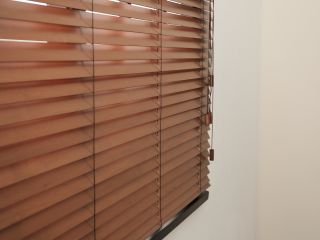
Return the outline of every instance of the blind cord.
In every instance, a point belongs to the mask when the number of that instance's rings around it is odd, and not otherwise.
[[[93,176],[94,185],[93,189],[94,191],[93,196],[94,194],[94,205],[93,203],[94,215],[93,219],[94,225],[94,239],[96,239],[96,164],[95,166],[96,159],[95,155],[96,149],[95,150],[96,128],[96,116],[95,105],[96,107],[95,98],[95,49],[94,27],[94,0],[92,0],[92,17],[91,21],[92,27],[92,55],[93,59],[92,63],[93,69],[93,76],[92,80],[93,90],[93,172],[94,178]]]
[[[159,207],[160,205],[160,222],[162,228],[162,200],[161,202],[162,196],[162,136],[161,132],[162,130],[162,120],[161,122],[162,116],[162,60],[163,62],[162,55],[162,29],[162,11],[163,7],[162,4],[162,0],[160,0],[160,43],[159,41],[160,47],[160,100],[159,98],[160,104],[160,137],[159,135],[160,146],[159,151],[160,149],[160,168],[159,172],[160,178],[160,192],[159,196],[160,200]]]
[[[214,95],[214,83],[215,79],[214,74],[214,43],[213,45],[214,37],[214,0],[210,0],[209,5],[210,3],[209,10],[209,37],[209,44],[208,49],[212,51],[212,60],[211,65],[209,69],[210,78],[210,96],[211,100],[209,110],[210,108],[211,114],[211,135],[210,160],[214,162],[214,156],[213,137],[213,131],[214,133],[213,124],[213,111],[214,105],[213,107]]]

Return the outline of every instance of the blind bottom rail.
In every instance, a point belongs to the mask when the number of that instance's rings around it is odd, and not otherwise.
[[[204,191],[176,215],[174,219],[167,225],[153,234],[151,238],[148,240],[161,240],[163,239],[169,234],[177,227],[194,212],[203,204],[207,201],[209,197],[209,193],[208,191]]]

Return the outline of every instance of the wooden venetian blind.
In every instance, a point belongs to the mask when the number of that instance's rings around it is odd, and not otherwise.
[[[208,174],[208,142],[211,66],[211,15],[212,3],[206,0],[38,0],[0,0],[0,240],[94,239],[99,240],[136,240],[145,239],[173,217],[190,202],[209,187]]]

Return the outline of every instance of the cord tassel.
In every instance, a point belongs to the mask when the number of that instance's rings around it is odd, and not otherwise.
[[[214,77],[212,74],[209,78],[209,86],[213,88],[214,86]]]
[[[214,149],[210,149],[210,161],[214,161]]]

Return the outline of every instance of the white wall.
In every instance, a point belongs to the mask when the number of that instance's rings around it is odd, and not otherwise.
[[[211,193],[210,200],[165,239],[170,240],[254,240],[255,220],[255,207],[256,189],[255,182],[257,155],[257,112],[259,55],[258,55],[260,28],[259,24],[260,12],[259,0],[225,0],[216,2],[215,7],[216,14],[215,21],[215,47],[216,51],[215,72],[216,76],[215,99],[215,133],[214,138],[216,154],[216,161],[211,168]]]
[[[258,240],[320,240],[320,234],[320,0],[264,0],[262,19],[261,73],[260,104],[260,151],[258,193]]]
[[[216,61],[215,116],[215,137],[216,161],[213,167],[211,176],[212,184],[210,200],[166,239],[173,240],[320,240],[320,0],[241,0],[216,1],[215,36]]]

